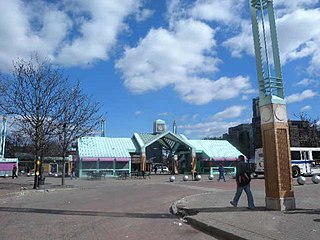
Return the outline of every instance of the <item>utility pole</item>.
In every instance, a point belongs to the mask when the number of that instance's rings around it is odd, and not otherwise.
[[[101,137],[105,137],[105,125],[106,121],[105,117],[102,117],[101,120]]]
[[[2,118],[1,130],[0,135],[0,158],[4,158],[5,153],[5,149],[6,133],[6,127],[7,119],[4,115]]]
[[[175,119],[173,122],[173,133],[176,134],[177,134],[177,125]]]
[[[249,0],[256,60],[256,64],[259,87],[259,106],[261,117],[261,127],[263,148],[265,172],[266,209],[282,211],[285,210],[295,209],[295,202],[292,179],[289,133],[286,104],[284,97],[284,90],[281,69],[278,45],[275,20],[272,0]],[[270,38],[266,36],[266,30],[265,21],[269,21]],[[262,35],[263,45],[260,41],[260,32]],[[273,51],[270,60],[269,49]],[[271,43],[267,42],[270,39]]]

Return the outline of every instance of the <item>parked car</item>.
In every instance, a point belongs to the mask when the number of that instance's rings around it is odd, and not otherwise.
[[[27,177],[34,176],[35,176],[35,173],[33,171],[29,171],[27,174]]]
[[[157,173],[169,173],[169,168],[166,166],[157,166]]]

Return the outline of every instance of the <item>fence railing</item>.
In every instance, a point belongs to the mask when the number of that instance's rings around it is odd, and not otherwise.
[[[225,173],[226,175],[230,175],[234,176],[236,173],[236,167],[224,167]],[[214,175],[219,174],[219,167],[211,167],[210,170],[210,175]]]

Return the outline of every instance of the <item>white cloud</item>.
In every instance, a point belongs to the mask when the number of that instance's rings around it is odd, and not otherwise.
[[[306,86],[311,85],[318,86],[320,83],[319,81],[312,79],[310,79],[306,78],[302,80],[297,82],[298,83],[293,84],[296,86]]]
[[[196,120],[199,116],[199,114],[197,113],[193,114],[187,114],[180,116],[177,118],[177,122],[188,122]]]
[[[126,48],[124,55],[116,64],[116,68],[122,71],[125,85],[131,92],[138,93],[143,93],[149,91],[155,91],[167,86],[173,86],[183,100],[193,104],[205,104],[213,100],[220,99],[229,99],[238,96],[240,92],[250,89],[250,85],[248,77],[238,76],[233,78],[227,77],[222,77],[217,80],[212,80],[202,76],[214,74],[218,69],[217,67],[220,61],[215,55],[214,47],[216,46],[215,35],[215,31],[206,24],[201,22],[189,19],[177,21],[169,31],[163,28],[155,29],[151,29],[145,38],[141,39],[137,47],[133,48]]]
[[[318,46],[320,45],[320,38],[318,38],[316,42],[317,46],[317,47],[314,52],[311,59],[310,64],[307,70],[310,72],[308,73],[314,74],[318,76],[320,76],[320,50]]]
[[[309,105],[307,105],[303,107],[300,109],[301,112],[310,110],[313,108]]]
[[[217,80],[213,80],[196,78],[190,78],[182,84],[178,84],[174,87],[180,94],[183,100],[190,103],[199,105],[208,103],[214,100],[225,100],[234,98],[239,96],[242,92],[251,87],[248,77],[239,76],[234,78],[222,77]]]
[[[244,95],[240,98],[243,100],[248,100],[250,98],[246,95]]]
[[[317,93],[309,89],[308,90],[304,90],[303,92],[290,95],[287,97],[286,98],[286,102],[289,103],[300,102],[306,99],[312,98],[318,95]]]
[[[290,61],[307,57],[310,57],[310,65],[308,68],[309,73],[320,74],[320,51],[319,47],[320,41],[320,25],[318,24],[320,21],[320,8],[310,9],[306,8],[314,5],[316,1],[283,1],[278,5],[283,7],[281,10],[281,14],[277,14],[278,9],[274,9],[278,16],[276,21],[281,63],[285,64]],[[230,50],[233,57],[241,57],[245,54],[252,55],[254,54],[253,47],[253,39],[252,35],[251,22],[247,20],[242,20],[240,31],[235,35],[224,41],[222,45],[223,46]]]
[[[57,7],[51,4],[45,4],[39,1],[28,4],[23,1],[14,0],[12,1],[1,1],[0,28],[1,35],[0,42],[0,70],[9,70],[12,64],[12,60],[18,57],[30,57],[30,53],[37,51],[39,56],[45,56],[53,53],[65,37],[66,33],[70,26],[70,21],[66,14],[58,9]]]
[[[320,22],[320,9],[298,9],[293,12],[285,15],[278,19],[277,23],[279,40],[279,45],[281,52],[281,59],[283,63],[308,56],[313,56],[316,51],[317,53],[318,45],[317,43],[320,39],[320,28],[318,23]],[[307,26],[313,26],[311,27],[305,27]]]
[[[244,0],[237,1],[231,0],[223,0],[225,1],[217,0],[197,0],[194,5],[190,10],[190,15],[195,18],[198,19],[212,21],[216,21],[228,24],[229,23],[235,23],[239,22],[240,18],[240,13],[244,6]]]
[[[56,2],[40,1],[36,0],[32,1],[12,0],[10,1],[1,1],[0,28],[1,35],[0,42],[0,70],[7,70],[11,67],[13,58],[21,57],[25,58],[30,57],[30,53],[37,52],[41,56],[49,56],[57,62],[68,66],[86,65],[94,61],[107,59],[109,52],[116,43],[118,34],[124,29],[124,21],[127,16],[138,11],[140,1],[131,0],[115,1],[106,1],[102,0],[90,1],[77,1],[73,0],[69,1]]]
[[[73,66],[91,64],[92,61],[101,60],[107,60],[110,49],[115,45],[119,32],[124,29],[124,19],[130,14],[138,10],[138,2],[133,0],[119,1],[108,1],[100,0],[98,1],[87,1],[77,2],[79,14],[82,14],[86,13],[90,15],[90,18],[82,23],[78,28],[80,36],[64,44],[61,48],[61,50],[57,57],[57,62],[67,65]]]
[[[252,31],[251,22],[247,20],[242,20],[241,23],[241,32],[237,35],[231,37],[223,42],[222,45],[231,51],[231,55],[234,57],[241,57],[245,53],[249,55],[254,55],[254,49]]]
[[[182,132],[187,136],[192,139],[197,139],[207,137],[219,137],[223,135],[225,133],[227,133],[229,128],[232,127],[239,125],[242,122],[233,122],[213,121],[210,121],[206,122],[193,124],[181,125],[178,126],[179,132]]]
[[[169,116],[171,114],[168,112],[162,112],[157,114],[159,115],[157,116]]]
[[[134,114],[134,115],[138,116],[143,114],[143,112],[138,110],[139,111],[135,111]]]
[[[237,106],[233,106],[229,107],[222,111],[215,114],[213,117],[214,120],[220,120],[234,118],[240,117],[242,113],[246,108],[245,106],[235,105]]]
[[[277,0],[273,2],[274,6],[281,9],[281,8],[285,8],[286,11],[288,11],[299,8],[311,7],[317,5],[315,4],[319,3],[319,0],[293,0],[289,1],[285,0]]]
[[[155,11],[154,10],[146,9],[142,9],[142,10],[138,12],[136,16],[136,20],[139,22],[144,21],[153,15]]]

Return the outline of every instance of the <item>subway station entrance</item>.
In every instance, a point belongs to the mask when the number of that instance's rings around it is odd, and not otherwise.
[[[154,167],[157,166],[168,167],[170,172],[176,174],[180,173],[191,172],[192,168],[192,164],[195,158],[195,149],[182,137],[169,131],[159,134],[139,134],[135,133],[134,137],[135,137],[138,143],[141,144],[140,149],[141,149],[139,166],[135,165],[131,166],[133,167],[140,168],[137,170],[146,171],[154,171]]]

